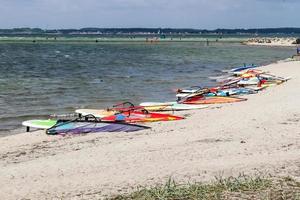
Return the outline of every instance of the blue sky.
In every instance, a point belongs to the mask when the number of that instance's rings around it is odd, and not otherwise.
[[[59,28],[107,27],[142,27],[185,28],[213,29],[218,28],[252,28],[275,27],[300,27],[300,0],[0,0],[0,28],[29,27],[35,27],[52,29]]]

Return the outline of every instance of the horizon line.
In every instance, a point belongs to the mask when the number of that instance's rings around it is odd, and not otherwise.
[[[86,29],[180,29],[201,30],[211,31],[218,30],[240,30],[238,29],[245,30],[251,30],[258,29],[256,30],[265,29],[300,29],[300,27],[269,27],[251,28],[217,28],[213,29],[199,28],[187,28],[189,27],[183,28],[163,27],[90,27],[72,28],[49,28],[31,27],[21,27],[5,28],[1,28],[0,26],[0,30],[7,29],[9,30],[14,29],[32,29],[51,30],[62,30],[73,29],[77,30]]]

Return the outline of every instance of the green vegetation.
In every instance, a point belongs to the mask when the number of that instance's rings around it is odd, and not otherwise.
[[[197,200],[202,200],[210,199],[208,200],[227,199],[264,199],[268,200],[275,199],[280,199],[284,200],[287,199],[300,200],[300,183],[289,177],[277,179],[273,179],[259,176],[253,177],[242,175],[236,178],[232,177],[224,179],[225,178],[218,178],[211,184],[199,183],[178,184],[173,180],[169,179],[165,185],[160,185],[148,188],[142,187],[130,194],[126,194],[120,195],[110,198],[110,200]]]
[[[126,34],[181,34],[238,34],[300,34],[300,28],[270,28],[248,29],[217,29],[213,30],[199,29],[184,28],[180,29],[172,28],[95,28],[69,29],[57,29],[45,30],[38,28],[29,28],[25,27],[25,28],[1,29],[0,30],[0,34],[115,34],[119,35]]]

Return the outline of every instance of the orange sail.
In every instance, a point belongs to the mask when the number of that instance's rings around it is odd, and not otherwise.
[[[223,97],[219,96],[211,97],[197,96],[188,99],[183,102],[183,103],[188,104],[215,104],[228,103],[232,103],[244,101],[248,100],[244,98],[230,97]]]
[[[142,122],[152,122],[163,121],[167,121],[180,120],[185,118],[168,114],[155,113],[138,111],[133,111],[131,112],[125,112],[118,114],[110,116],[104,117],[100,120],[103,121],[124,121],[129,123]]]

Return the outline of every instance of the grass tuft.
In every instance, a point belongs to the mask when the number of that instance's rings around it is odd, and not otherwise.
[[[271,187],[272,181],[266,178],[258,176],[253,177],[244,175],[241,175],[237,177],[232,177],[226,178],[218,177],[214,182],[209,184],[201,183],[197,183],[179,184],[170,178],[164,185],[159,185],[152,187],[141,187],[136,191],[130,194],[125,194],[116,196],[109,199],[114,200],[178,200],[196,200],[212,199],[210,200],[219,199],[223,199],[227,196],[239,194],[239,193],[256,192],[265,190]]]

